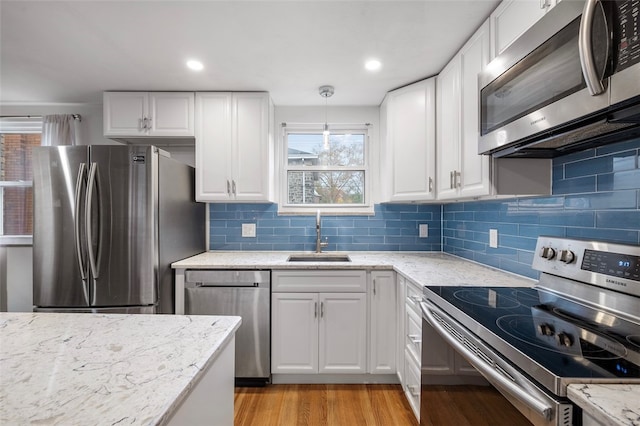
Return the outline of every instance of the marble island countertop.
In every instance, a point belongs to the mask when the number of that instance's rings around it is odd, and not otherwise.
[[[210,364],[215,361],[218,354],[232,338],[240,323],[240,317],[148,315],[37,313],[0,313],[0,424],[92,425],[153,425],[166,423]]]
[[[567,391],[569,399],[581,407],[586,414],[596,421],[603,425],[610,426],[636,426],[640,425],[640,385],[616,384],[570,384]]]
[[[449,285],[530,287],[536,284],[534,280],[475,263],[449,254],[438,252],[350,252],[346,253],[350,258],[351,262],[287,262],[289,255],[300,253],[282,252],[210,251],[173,263],[173,269],[280,269],[351,269],[394,270],[420,285],[426,286]],[[326,252],[326,254],[338,254],[335,252]]]

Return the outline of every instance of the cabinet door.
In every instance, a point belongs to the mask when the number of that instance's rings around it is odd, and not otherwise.
[[[391,161],[392,185],[388,201],[417,201],[434,199],[433,183],[435,168],[435,79],[431,78],[390,93],[387,107],[387,136],[386,145],[390,143],[392,158],[385,161]]]
[[[320,348],[319,361],[319,373],[365,374],[366,370],[366,293],[320,293],[320,309],[319,344]]]
[[[391,271],[371,272],[371,281],[369,290],[370,310],[370,322],[369,372],[375,374],[392,374],[396,372],[396,356],[397,348],[395,344],[397,327],[397,309],[395,273]]]
[[[280,373],[313,374],[318,372],[318,331],[319,303],[318,293],[272,293],[272,374]]]
[[[547,9],[556,3],[549,0],[503,0],[490,16],[491,36],[492,43],[491,50],[491,58],[493,59],[501,53],[514,41],[536,22],[546,13]]]
[[[458,193],[458,189],[456,185],[460,153],[459,147],[460,143],[460,56],[458,55],[439,73],[437,84],[437,108],[438,112],[437,119],[437,163],[438,167],[437,178],[437,191],[439,200],[456,197]]]
[[[196,94],[196,148],[195,152],[196,162],[196,201],[229,201],[231,194],[231,163],[232,159],[231,122],[231,93],[202,92]]]
[[[149,113],[150,123],[149,136],[184,137],[194,136],[194,92],[149,92]]]
[[[400,383],[403,383],[404,377],[404,361],[405,330],[406,300],[406,278],[398,273],[397,278],[397,334],[395,344],[396,349],[397,371],[397,375]]]
[[[269,201],[270,195],[270,165],[273,159],[271,150],[269,117],[270,113],[270,102],[268,93],[234,93],[232,105],[232,139],[234,140],[233,155],[232,192],[236,201]]]
[[[478,154],[479,127],[479,98],[478,73],[488,64],[490,55],[489,26],[487,21],[473,36],[460,51],[461,79],[460,95],[461,107],[460,163],[459,196],[466,197],[488,195],[491,189],[489,169],[491,157]]]
[[[148,116],[148,92],[105,92],[103,95],[103,131],[105,136],[142,136],[146,135],[146,131],[143,127],[143,119]]]

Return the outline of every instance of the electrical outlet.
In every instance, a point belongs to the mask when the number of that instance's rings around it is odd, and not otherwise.
[[[252,223],[247,223],[249,224],[242,224],[242,237],[256,237],[256,224]]]
[[[428,224],[419,224],[419,238],[427,238],[428,236]]]
[[[492,248],[497,248],[498,246],[498,230],[496,229],[490,229],[489,232],[489,247]]]

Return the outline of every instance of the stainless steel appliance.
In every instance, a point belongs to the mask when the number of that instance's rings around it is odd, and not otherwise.
[[[560,2],[493,61],[479,74],[480,100],[480,131],[479,154],[491,154],[495,157],[551,157],[640,135],[640,31],[638,19],[640,4],[638,0],[601,1],[597,0],[574,0]]]
[[[116,312],[139,313],[174,313],[173,274],[169,264],[205,250],[205,206],[195,201],[193,168],[171,159],[168,154],[152,146],[94,145],[81,146],[39,147],[33,151],[34,231],[33,239],[34,261],[33,273],[34,304],[37,311]]]
[[[538,240],[533,268],[541,272],[539,282],[532,288],[468,287],[425,287],[422,301],[423,327],[431,327],[470,363],[535,425],[564,425],[579,424],[579,411],[567,398],[567,385],[574,383],[640,383],[640,247],[609,243],[556,238],[540,236]],[[427,423],[430,407],[424,400],[420,415]],[[423,385],[429,381],[423,378]]]
[[[187,270],[185,274],[185,285],[184,312],[188,315],[234,315],[242,317],[242,323],[236,334],[235,369],[236,385],[263,385],[269,383],[271,374],[270,306],[271,292],[271,271],[267,270]]]

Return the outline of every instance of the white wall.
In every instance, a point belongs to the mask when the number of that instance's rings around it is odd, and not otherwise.
[[[326,112],[328,124],[360,124],[371,123],[368,131],[371,152],[369,169],[371,180],[370,184],[372,201],[376,203],[380,200],[379,192],[375,190],[380,187],[379,182],[380,174],[378,174],[380,161],[379,155],[380,151],[380,108],[376,106],[352,106],[354,107],[345,106],[341,107],[328,107]],[[325,120],[325,107],[275,106],[275,119],[276,161],[281,161],[283,144],[282,123],[292,124],[296,123],[313,124],[323,124]],[[275,170],[279,170],[278,162]],[[278,187],[275,193],[279,193]]]

